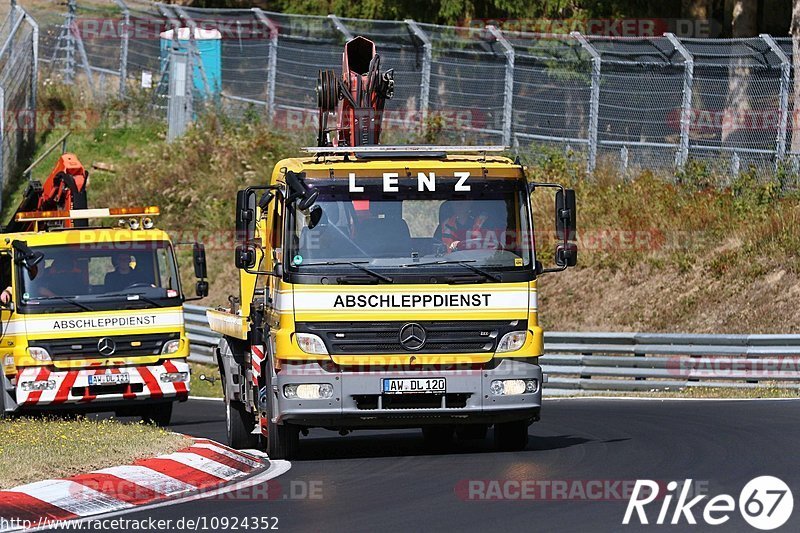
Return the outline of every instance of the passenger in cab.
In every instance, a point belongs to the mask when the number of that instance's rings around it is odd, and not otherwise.
[[[115,269],[106,274],[104,280],[104,290],[107,292],[116,292],[127,288],[138,283],[143,283],[143,277],[137,269],[131,267],[132,257],[130,253],[124,252],[113,255],[111,260]]]

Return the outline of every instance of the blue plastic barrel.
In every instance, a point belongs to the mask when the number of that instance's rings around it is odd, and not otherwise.
[[[221,33],[217,30],[196,28],[194,32],[194,40],[208,85],[208,93],[204,84],[203,75],[198,64],[194,66],[192,74],[194,93],[204,97],[215,97],[221,92],[222,83],[221,56]],[[162,68],[167,65],[170,51],[176,43],[173,38],[174,30],[168,30],[160,34],[160,53]],[[190,53],[190,28],[178,28],[178,34],[177,45],[179,50]]]

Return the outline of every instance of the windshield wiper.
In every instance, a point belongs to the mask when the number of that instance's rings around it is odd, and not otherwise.
[[[359,262],[347,261],[325,261],[327,262],[305,263],[297,266],[325,266],[348,265],[358,269],[372,276],[377,279],[388,283],[392,283],[394,279],[379,273],[362,265],[370,262],[366,261]]]
[[[32,298],[32,300],[41,301],[49,301],[58,300],[70,303],[86,311],[92,312],[96,310],[90,307],[75,300],[75,297],[59,296],[52,296],[50,297],[42,297]]]
[[[487,279],[497,282],[502,282],[502,277],[471,264],[475,262],[474,260],[440,260],[438,261],[433,261],[417,263],[411,263],[400,265],[402,268],[423,266],[428,265],[444,265],[455,264],[466,268],[478,274]]]
[[[155,300],[145,296],[142,292],[114,292],[112,293],[107,293],[101,294],[96,296],[97,299],[101,299],[118,297],[125,296],[125,297],[132,296],[138,297],[134,299],[130,299],[127,301],[135,301],[140,300],[150,304],[157,307],[166,307]]]

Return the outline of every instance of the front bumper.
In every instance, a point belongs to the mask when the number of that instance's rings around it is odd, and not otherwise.
[[[160,365],[150,365],[109,367],[94,369],[57,370],[46,367],[30,367],[21,369],[16,377],[15,392],[15,402],[20,409],[33,409],[59,407],[84,406],[88,404],[119,405],[134,401],[151,401],[186,400],[189,392],[189,382],[166,382],[161,379],[165,373],[190,372],[188,363],[184,360],[164,360]],[[107,374],[115,374],[128,373],[130,383],[117,385],[89,385],[89,376]],[[50,381],[54,385],[46,390],[34,391],[23,390],[22,383],[32,381]]]
[[[334,429],[369,428],[401,428],[440,424],[488,424],[521,420],[538,421],[541,405],[542,370],[539,365],[516,360],[502,360],[495,368],[478,370],[420,370],[391,370],[348,372],[325,372],[316,364],[284,365],[276,377],[276,385],[273,389],[278,408],[274,421],[309,427],[324,427]],[[404,395],[385,395],[380,392],[383,378],[442,378],[446,378],[446,394],[413,395],[423,403],[416,407],[411,397]],[[283,393],[285,384],[327,383],[333,387],[333,398],[314,400],[287,399]],[[516,395],[501,396],[493,395],[490,390],[491,382],[500,379],[536,379],[539,385],[536,392]]]

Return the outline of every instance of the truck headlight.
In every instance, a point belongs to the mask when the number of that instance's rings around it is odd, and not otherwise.
[[[510,352],[519,350],[525,344],[527,337],[527,331],[514,331],[506,334],[501,338],[496,351],[497,353]]]
[[[38,361],[51,361],[51,357],[49,353],[46,349],[41,347],[32,346],[27,349],[30,357]]]
[[[298,345],[303,352],[311,354],[316,354],[327,355],[328,353],[327,349],[322,339],[318,335],[306,333],[296,333],[295,335]]]
[[[43,381],[30,381],[22,382],[20,385],[23,391],[28,392],[38,391],[53,390],[56,388],[56,381],[52,380],[45,380]]]
[[[536,393],[539,388],[539,383],[537,379],[509,379],[507,380],[493,380],[490,386],[490,392],[494,395],[510,395],[529,394]]]
[[[333,395],[333,387],[329,384],[289,384],[284,386],[284,396],[288,399],[301,399],[305,400],[320,399],[330,399]]]
[[[163,348],[162,346],[161,354],[170,354],[175,353],[179,350],[180,346],[180,339],[173,339],[164,343]]]

